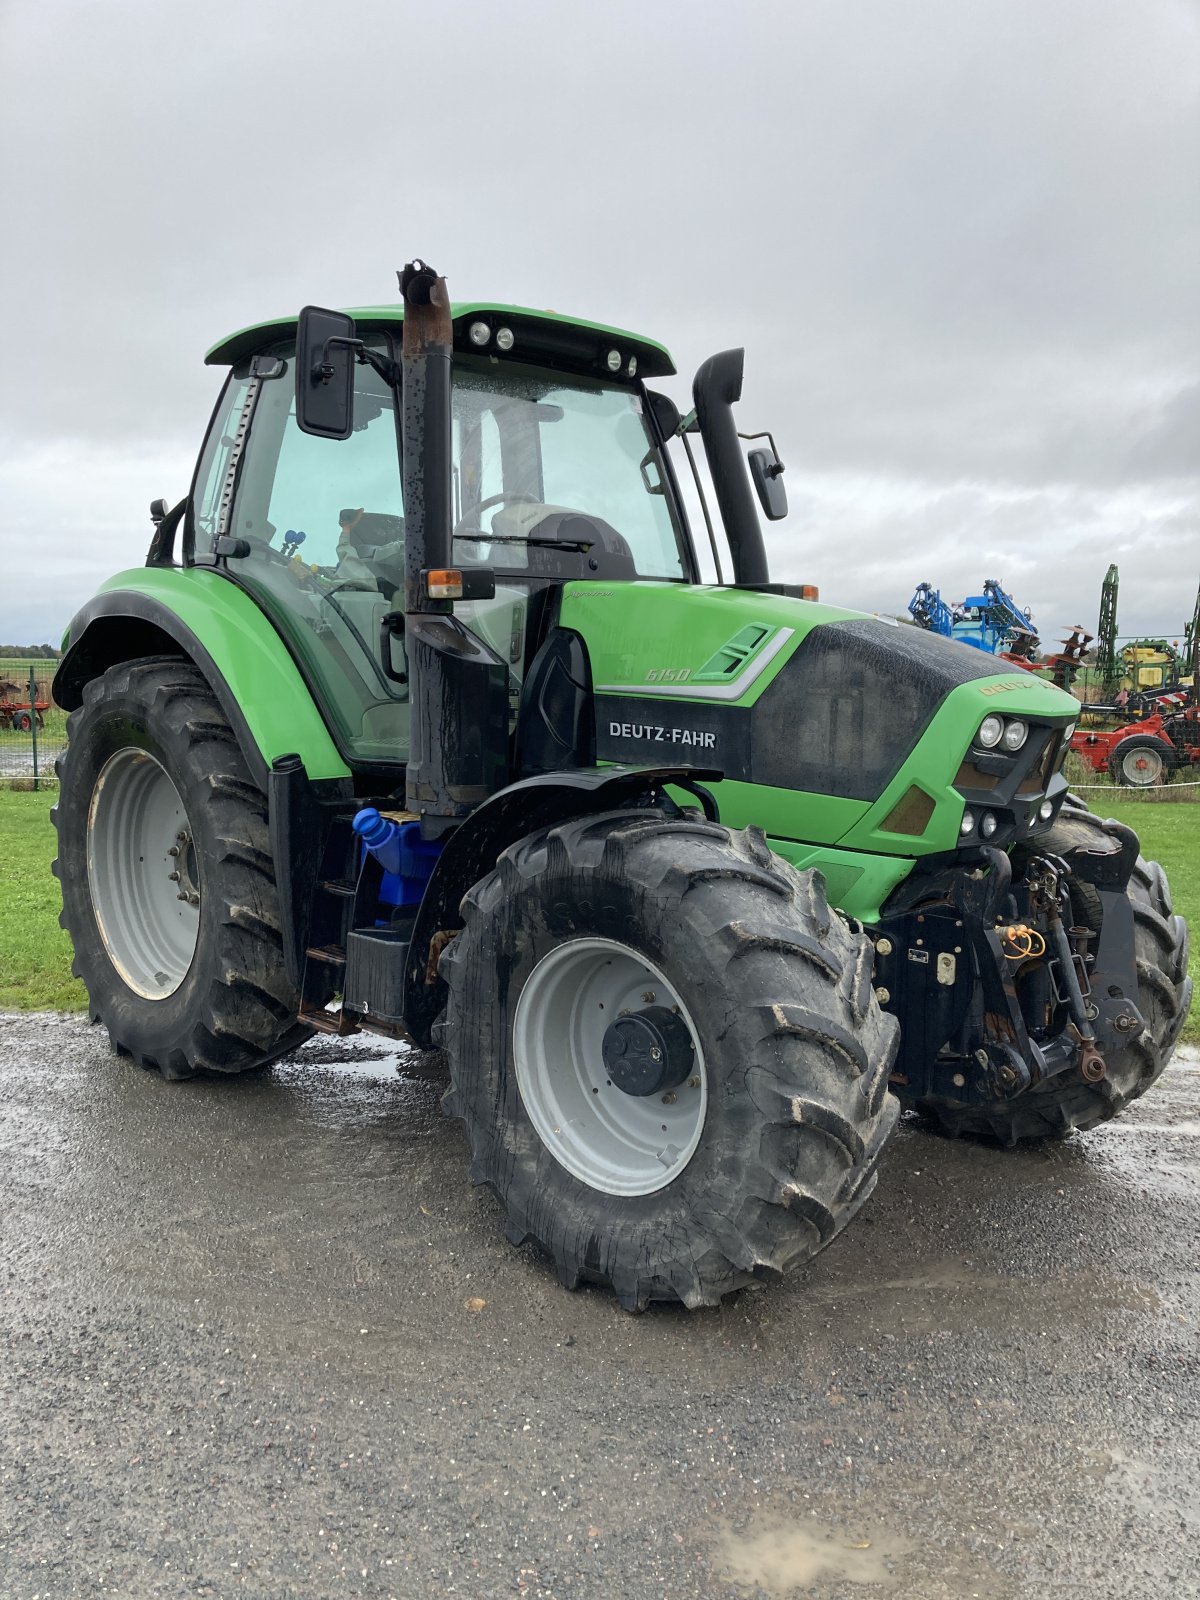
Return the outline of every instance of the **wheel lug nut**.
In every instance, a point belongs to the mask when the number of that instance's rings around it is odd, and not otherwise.
[[[661,1060],[662,1056],[662,1052],[660,1048],[656,1047],[651,1047],[650,1052],[649,1051],[651,1059],[657,1061]]]
[[[660,1097],[664,1105],[671,1105],[677,1102],[677,1096],[673,1091]]]
[[[169,857],[177,857],[180,852],[179,845],[174,845],[169,848],[168,853]]]
[[[169,874],[169,881],[179,882],[180,876],[178,871],[174,871]]]
[[[699,1076],[693,1076],[688,1079],[688,1087],[693,1089],[700,1087],[700,1080]]]
[[[648,990],[643,993],[642,997],[643,1003],[650,1004],[654,1002],[656,998],[656,993],[652,990]]]

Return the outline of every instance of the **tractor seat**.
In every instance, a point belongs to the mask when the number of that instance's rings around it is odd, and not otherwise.
[[[348,508],[339,512],[339,522],[343,538],[360,550],[396,543],[405,538],[405,521],[403,517],[391,514],[370,512],[360,508]]]

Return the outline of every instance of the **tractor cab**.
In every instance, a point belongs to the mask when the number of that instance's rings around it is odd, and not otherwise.
[[[410,682],[403,635],[407,546],[403,483],[403,441],[394,382],[404,315],[401,307],[360,310],[344,319],[367,358],[342,362],[347,428],[312,432],[303,413],[304,372],[297,383],[297,323],[248,328],[214,347],[207,359],[231,367],[200,458],[184,535],[185,560],[218,566],[261,604],[292,650],[349,762],[404,766],[410,750]],[[526,671],[544,630],[546,604],[567,580],[697,582],[699,574],[678,489],[665,449],[664,426],[680,422],[671,402],[647,392],[643,380],[674,373],[662,347],[627,333],[504,305],[454,307],[450,449],[451,561],[477,598],[455,597],[454,616],[504,668],[512,724]]]

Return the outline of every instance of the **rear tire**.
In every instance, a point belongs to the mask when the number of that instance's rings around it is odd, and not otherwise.
[[[159,657],[117,665],[85,686],[82,706],[68,718],[68,747],[58,763],[60,793],[52,814],[59,838],[54,870],[64,894],[60,922],[73,939],[73,973],[86,984],[91,1018],[104,1024],[115,1048],[174,1080],[205,1072],[235,1074],[268,1064],[310,1037],[296,1019],[298,998],[284,975],[278,905],[270,853],[266,797],[255,784],[217,701],[199,670],[187,662]]]
[[[462,1119],[472,1151],[471,1177],[491,1188],[506,1209],[511,1242],[535,1241],[553,1259],[565,1287],[589,1281],[611,1286],[624,1307],[640,1311],[655,1299],[710,1306],[751,1279],[777,1277],[828,1244],[875,1188],[877,1159],[899,1109],[886,1087],[899,1031],[873,997],[871,942],[829,910],[819,874],[798,873],[770,853],[761,834],[653,812],[620,811],[572,821],[513,844],[463,901],[464,928],[441,957],[449,1004],[439,1031],[452,1074],[445,1109]],[[696,1056],[667,1096],[623,1092],[600,1051],[601,1015],[636,1013],[642,1005],[669,1007],[688,1028]],[[530,1015],[544,1020],[542,1050]]]
[[[1138,856],[1126,893],[1133,907],[1138,988],[1136,1002],[1147,1026],[1120,1049],[1105,1050],[1106,1076],[1093,1084],[1074,1071],[1057,1075],[1014,1099],[972,1106],[929,1098],[917,1102],[916,1108],[944,1134],[981,1135],[1011,1147],[1019,1142],[1058,1139],[1115,1117],[1154,1084],[1168,1063],[1191,1002],[1192,982],[1188,974],[1188,931],[1183,919],[1173,913],[1169,886],[1161,865]],[[1095,817],[1076,797],[1069,797],[1053,829],[1039,843],[1038,849],[1055,855],[1094,845],[1108,851],[1113,833],[1123,825]],[[1089,884],[1075,878],[1070,886],[1077,919],[1099,929],[1099,898]]]

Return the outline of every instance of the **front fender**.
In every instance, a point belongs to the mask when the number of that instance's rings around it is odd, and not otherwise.
[[[693,791],[711,817],[717,813],[711,796],[697,786],[700,781],[719,779],[721,774],[683,767],[611,767],[560,770],[516,782],[491,797],[466,819],[448,839],[434,869],[417,914],[405,969],[405,1024],[414,1041],[424,1048],[433,1047],[432,1028],[445,1003],[445,984],[436,976],[437,937],[463,928],[459,905],[467,890],[494,867],[501,852],[518,839],[569,819],[610,810],[643,798],[647,805],[662,803],[662,791],[668,784]]]
[[[166,569],[137,568],[114,576],[72,619],[54,684],[55,700],[69,711],[81,705],[85,683],[118,663],[150,655],[177,655],[193,662],[203,673],[235,733],[253,776],[265,791],[270,765],[283,754],[299,754],[310,779],[339,778],[349,775],[298,667],[269,619],[245,592],[210,568]]]

